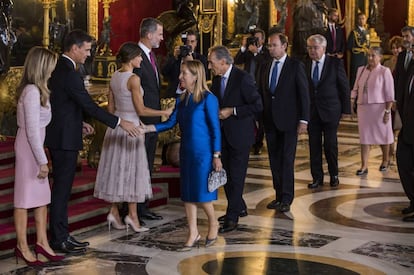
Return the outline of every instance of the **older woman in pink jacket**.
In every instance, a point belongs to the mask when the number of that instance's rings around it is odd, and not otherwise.
[[[392,105],[394,101],[394,85],[392,73],[389,68],[382,66],[380,62],[382,58],[382,49],[379,47],[370,47],[368,54],[368,66],[363,66],[358,68],[356,80],[351,95],[351,100],[357,100],[358,127],[359,131],[361,147],[361,168],[357,170],[356,175],[363,175],[368,173],[368,158],[370,145],[376,144],[381,146],[382,154],[382,163],[379,168],[380,171],[387,171],[389,163],[389,146],[394,140],[390,115]]]

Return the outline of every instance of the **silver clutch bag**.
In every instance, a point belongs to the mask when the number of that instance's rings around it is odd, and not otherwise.
[[[219,171],[216,171],[214,170],[210,172],[208,179],[208,191],[211,192],[215,191],[217,189],[221,186],[225,185],[227,181],[227,177],[226,172],[223,168]]]

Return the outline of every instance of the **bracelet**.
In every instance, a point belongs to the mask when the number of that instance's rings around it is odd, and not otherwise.
[[[213,154],[213,158],[221,158],[221,154],[215,153]]]
[[[386,108],[384,112],[386,113],[384,114],[389,114],[391,111],[387,109]]]

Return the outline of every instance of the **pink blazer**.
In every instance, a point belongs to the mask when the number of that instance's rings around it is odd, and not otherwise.
[[[358,68],[357,73],[356,80],[352,91],[351,92],[351,97],[354,98],[358,95],[358,104],[362,103],[364,88],[364,86],[367,86],[368,104],[378,103],[393,102],[394,100],[394,82],[392,74],[389,68],[385,67],[380,64],[371,71],[368,70],[366,66],[362,66]]]

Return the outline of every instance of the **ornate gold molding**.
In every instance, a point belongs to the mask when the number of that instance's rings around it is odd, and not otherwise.
[[[89,0],[88,3],[88,7],[87,14],[88,18],[87,19],[88,29],[88,33],[96,39],[98,39],[98,0]]]
[[[413,0],[409,0],[408,3],[408,8],[407,21],[407,25],[412,26],[414,25],[414,2]]]

